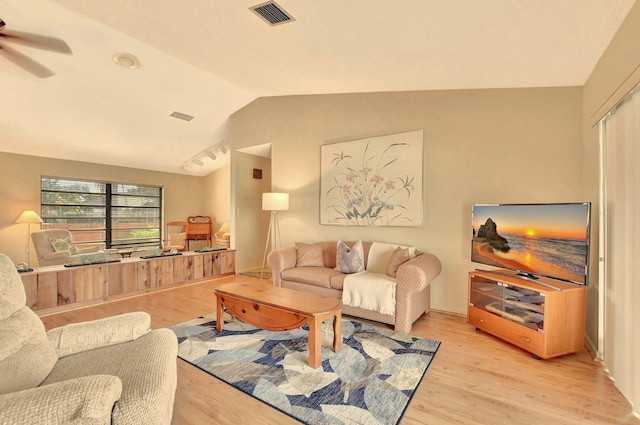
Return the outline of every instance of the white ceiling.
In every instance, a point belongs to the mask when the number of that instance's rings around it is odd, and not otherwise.
[[[73,57],[15,45],[11,46],[56,72],[52,78],[39,79],[0,57],[0,151],[187,174],[183,164],[197,156],[205,165],[193,167],[192,175],[206,175],[229,160],[217,150],[215,162],[205,155],[208,148],[227,141],[227,119],[233,112],[260,96],[388,91],[484,88],[582,86],[636,0],[404,0],[396,1],[368,0],[276,1],[297,21],[272,27],[248,9],[262,0],[0,0],[0,16],[7,24],[7,28],[63,38],[72,47]],[[143,64],[137,69],[119,68],[111,58],[117,52],[134,53]],[[174,110],[196,117],[188,122],[169,117]]]

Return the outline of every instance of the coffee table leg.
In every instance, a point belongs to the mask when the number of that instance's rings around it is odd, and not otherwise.
[[[340,352],[342,343],[341,328],[341,311],[339,311],[334,315],[333,329],[334,335],[333,346],[334,352]]]
[[[216,298],[216,328],[218,332],[222,332],[224,324],[223,315],[223,306],[221,298],[221,296],[217,295]]]
[[[320,367],[322,362],[321,357],[321,343],[322,345],[321,327],[322,321],[316,317],[312,317],[308,322],[309,326],[308,347],[309,345],[309,364],[313,369]]]

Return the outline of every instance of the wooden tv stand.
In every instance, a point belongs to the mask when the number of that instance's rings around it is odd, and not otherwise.
[[[586,287],[541,277],[540,282],[500,272],[493,273],[489,271],[471,271],[468,278],[468,323],[476,327],[532,353],[535,357],[546,359],[579,351],[584,348],[584,342],[586,311]]]

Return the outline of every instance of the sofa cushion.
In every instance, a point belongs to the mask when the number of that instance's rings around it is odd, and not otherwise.
[[[297,258],[296,263],[296,267],[324,267],[323,245],[322,242],[311,244],[296,242],[296,254]]]
[[[90,375],[110,375],[118,377],[122,382],[122,393],[113,410],[113,424],[137,423],[142,424],[170,424],[176,385],[176,373],[177,337],[170,329],[157,329],[132,341],[108,346],[70,355],[59,360],[43,384],[44,385]]]
[[[324,253],[324,267],[332,268],[336,268],[337,246],[337,241],[327,241],[323,242],[322,241]],[[363,250],[364,254],[364,263],[366,268],[367,261],[368,255],[372,242],[362,241]],[[353,248],[354,242],[350,241],[345,241],[346,245]]]
[[[361,241],[356,242],[353,247],[349,247],[346,243],[338,240],[336,248],[336,265],[335,270],[347,274],[364,271],[364,255],[363,246]]]
[[[323,242],[324,266],[330,268],[336,268],[336,247],[337,245],[335,241],[330,242]],[[349,243],[346,244],[350,245]]]
[[[391,277],[396,278],[397,276],[397,271],[399,267],[410,259],[409,250],[406,248],[397,247],[392,253],[388,262],[386,270],[386,274]]]
[[[19,310],[26,306],[26,296],[24,286],[15,266],[11,260],[5,255],[0,253],[0,320],[6,319]]]
[[[337,275],[341,275],[342,274],[330,268],[320,267],[296,267],[282,271],[282,280],[294,281],[316,286],[329,288],[332,278]]]
[[[60,239],[51,238],[49,239],[55,252],[59,252],[68,251],[72,255],[78,254],[78,250],[71,237],[69,236],[64,238]]]
[[[44,326],[37,315],[25,305],[26,299],[23,283],[12,261],[5,254],[0,254],[0,394],[32,388],[38,386],[47,376],[57,360],[57,355],[47,339]]]
[[[332,289],[341,290],[343,290],[345,277],[348,275],[340,273],[331,277],[330,281],[330,285]]]
[[[380,242],[373,242],[369,251],[365,269],[370,272],[386,274],[387,266],[392,253],[397,247],[408,248],[410,258],[414,258],[416,249],[415,247],[408,247],[400,245]]]
[[[38,387],[49,374],[58,359],[55,351],[47,339],[44,326],[37,315],[25,306],[6,319],[0,320],[0,366],[0,394],[4,394]]]

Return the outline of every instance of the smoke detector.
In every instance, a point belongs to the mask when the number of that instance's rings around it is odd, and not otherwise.
[[[119,66],[124,68],[135,69],[140,67],[141,63],[139,59],[135,55],[128,53],[121,52],[113,55],[112,60]]]

